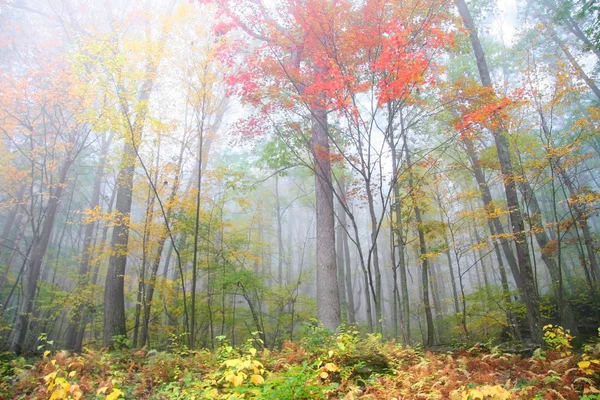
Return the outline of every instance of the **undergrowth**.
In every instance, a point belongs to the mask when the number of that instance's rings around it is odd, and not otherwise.
[[[546,326],[545,346],[529,358],[484,346],[434,353],[383,341],[376,335],[365,335],[350,329],[333,335],[316,326],[301,342],[285,342],[279,350],[265,349],[257,335],[239,348],[232,347],[224,337],[220,337],[220,346],[214,351],[161,352],[123,349],[109,352],[87,349],[81,354],[70,354],[64,351],[46,352],[37,361],[0,355],[0,399],[7,399],[242,399],[284,400],[289,399],[441,399],[461,400],[508,399],[598,399],[600,383],[600,344],[592,343],[585,347],[583,354],[573,354],[570,345],[572,338],[568,332],[557,326]]]

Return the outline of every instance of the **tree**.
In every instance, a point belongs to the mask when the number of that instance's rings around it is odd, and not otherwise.
[[[32,172],[29,181],[30,202],[29,217],[33,239],[27,261],[28,273],[26,285],[21,301],[16,325],[12,335],[10,350],[19,353],[24,349],[26,336],[28,332],[31,314],[35,308],[36,296],[41,269],[50,241],[62,197],[69,182],[69,171],[80,154],[87,146],[91,131],[88,122],[80,116],[89,105],[86,91],[81,89],[79,78],[62,59],[45,64],[38,70],[29,70],[29,74],[38,79],[30,79],[24,75],[5,75],[5,99],[15,99],[14,102],[2,104],[3,113],[2,118],[5,122],[2,130],[16,150],[26,155]],[[39,199],[32,195],[35,191],[40,193]],[[45,143],[55,143],[51,149]]]
[[[513,242],[516,249],[519,271],[513,271],[516,280],[525,303],[527,312],[527,317],[533,343],[539,343],[541,339],[541,327],[540,304],[530,259],[527,241],[525,237],[525,228],[520,208],[516,185],[516,181],[512,166],[506,134],[501,121],[496,121],[496,125],[492,130],[504,183],[504,187],[512,230],[514,238]],[[486,60],[477,32],[468,8],[464,0],[454,0],[465,26],[469,31],[469,35],[475,56],[482,85],[489,90],[493,91],[491,79]]]

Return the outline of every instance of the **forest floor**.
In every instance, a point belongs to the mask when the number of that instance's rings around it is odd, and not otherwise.
[[[0,399],[281,399],[494,399],[597,399],[600,385],[600,345],[589,345],[582,354],[573,354],[569,351],[536,350],[533,355],[523,356],[480,345],[470,348],[439,352],[425,351],[379,340],[376,336],[349,332],[327,338],[317,335],[298,342],[285,342],[280,350],[260,349],[260,340],[251,340],[239,349],[223,343],[214,351],[205,350],[189,352],[182,348],[173,348],[167,352],[139,350],[100,351],[92,350],[71,354],[65,351],[46,352],[36,359],[6,357],[0,360]]]

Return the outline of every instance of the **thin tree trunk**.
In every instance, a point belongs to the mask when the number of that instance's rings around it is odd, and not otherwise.
[[[277,233],[278,255],[278,267],[277,271],[278,283],[280,285],[284,285],[283,276],[283,270],[284,252],[283,248],[282,225],[282,217],[280,200],[279,189],[279,184],[278,175],[275,175],[275,190],[276,210],[275,208],[276,216]]]
[[[354,294],[352,282],[352,261],[350,257],[350,251],[348,239],[348,233],[347,216],[345,210],[341,210],[339,218],[339,222],[343,229],[343,232],[340,237],[343,247],[343,258],[344,262],[343,266],[345,269],[344,277],[345,291],[347,299],[347,316],[349,324],[354,324],[356,321],[355,313]],[[341,195],[340,198],[345,202],[346,196],[345,177],[342,175],[338,181]]]
[[[415,221],[417,225],[419,244],[419,254],[421,261],[421,277],[422,279],[421,286],[426,319],[427,333],[425,346],[430,348],[434,343],[434,326],[429,293],[429,262],[427,252],[427,248],[423,226],[423,222],[419,205],[417,200],[415,197],[415,188],[409,149],[408,146],[406,136],[403,137],[405,152],[406,150],[406,160],[409,170],[409,185],[413,203],[413,207],[415,215]]]
[[[336,251],[338,275],[338,290],[340,298],[340,303],[342,316],[348,316],[348,305],[345,285],[346,281],[345,274],[345,267],[344,246],[343,239],[346,233],[340,219],[338,217],[338,223],[336,231]],[[346,212],[342,207],[338,207],[338,213],[340,216]]]
[[[395,142],[392,133],[388,132],[387,138],[391,153],[393,175],[394,173],[393,184],[395,222],[395,227],[396,247],[398,250],[398,262],[397,267],[400,271],[401,300],[402,316],[400,320],[402,323],[402,330],[403,342],[409,345],[411,341],[410,324],[410,309],[408,288],[407,273],[405,259],[405,247],[403,235],[402,210],[402,202],[400,194],[400,189],[398,180],[399,174],[399,166],[398,166],[400,154],[397,153]],[[391,121],[389,125],[391,128]]]

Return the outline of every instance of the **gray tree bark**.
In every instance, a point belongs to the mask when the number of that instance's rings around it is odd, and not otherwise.
[[[335,221],[333,205],[333,189],[331,171],[327,115],[325,110],[319,106],[312,106],[311,110],[312,118],[312,150],[315,160],[315,181],[316,202],[317,278],[317,300],[318,318],[325,327],[335,331],[341,322],[341,315],[337,279],[337,272],[335,250]]]

